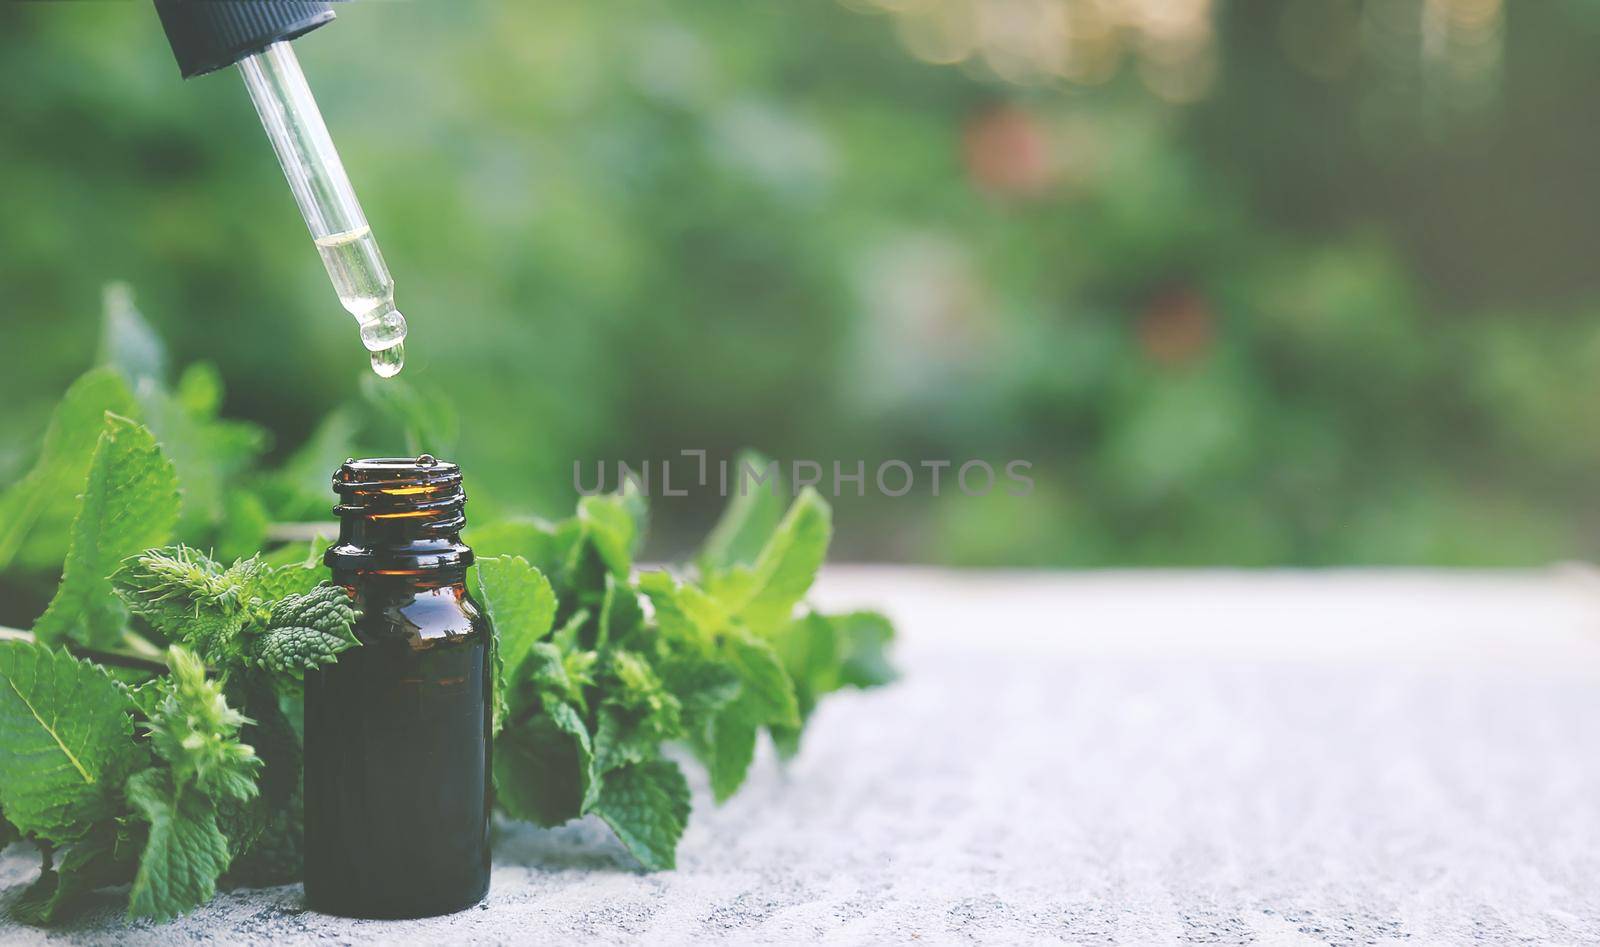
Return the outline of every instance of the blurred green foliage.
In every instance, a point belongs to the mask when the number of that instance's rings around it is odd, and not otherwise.
[[[271,440],[210,461],[224,467],[259,448],[317,489],[359,423],[343,405],[409,396],[445,407],[413,443],[397,433],[378,450],[402,453],[457,438],[477,509],[550,513],[572,507],[572,461],[670,459],[687,447],[822,460],[1031,459],[1032,497],[939,495],[838,499],[838,549],[847,556],[988,565],[1530,563],[1600,552],[1589,479],[1600,466],[1600,331],[1594,174],[1600,131],[1582,119],[1599,65],[1600,17],[1578,2],[1508,8],[1499,98],[1467,117],[1434,122],[1406,84],[1381,86],[1358,68],[1337,81],[1306,76],[1286,61],[1279,24],[1292,4],[1240,0],[1217,14],[1217,79],[1199,104],[1166,105],[1125,69],[1104,86],[1016,88],[976,69],[922,64],[902,49],[889,20],[830,2],[468,2],[342,5],[339,22],[295,44],[390,265],[411,330],[406,389],[388,392],[368,379],[354,326],[338,307],[238,80],[226,73],[181,83],[147,3],[0,5],[1,296],[8,344],[0,347],[0,472],[29,470],[51,408],[96,352],[103,284],[126,279],[178,365],[210,361],[227,381],[223,415],[255,422]],[[711,495],[657,500],[652,555],[675,555],[722,503]],[[201,368],[168,397],[197,404],[223,389]]]

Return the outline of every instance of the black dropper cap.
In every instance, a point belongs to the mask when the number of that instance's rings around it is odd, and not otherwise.
[[[278,41],[290,40],[336,19],[329,3],[321,0],[155,0],[155,6],[184,79],[223,68]]]

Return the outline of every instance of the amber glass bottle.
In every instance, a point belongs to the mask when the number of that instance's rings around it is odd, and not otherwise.
[[[490,808],[491,634],[488,620],[468,595],[464,574],[474,555],[460,539],[465,495],[458,466],[425,455],[415,459],[383,458],[347,461],[334,476],[341,534],[325,556],[335,581],[351,591],[360,614],[354,630],[362,645],[343,652],[335,664],[307,674],[305,692],[305,892],[315,910],[356,917],[418,917],[454,912],[478,902],[486,894],[490,878],[489,819]]]

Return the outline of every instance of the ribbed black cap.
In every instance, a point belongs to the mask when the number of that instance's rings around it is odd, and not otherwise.
[[[292,39],[333,20],[336,16],[329,3],[318,0],[155,0],[155,6],[182,74],[186,79],[225,67],[277,41]]]

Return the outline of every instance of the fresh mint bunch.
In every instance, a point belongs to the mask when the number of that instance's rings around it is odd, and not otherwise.
[[[824,694],[844,686],[871,687],[893,679],[885,654],[893,628],[876,613],[824,616],[803,605],[831,536],[830,508],[818,494],[806,489],[786,511],[777,492],[743,497],[731,505],[689,574],[634,570],[633,557],[644,532],[645,508],[639,496],[585,497],[575,518],[555,524],[531,520],[491,524],[471,530],[468,541],[480,552],[474,583],[497,629],[500,712],[495,731],[495,783],[500,807],[512,817],[552,826],[591,813],[604,820],[643,867],[671,868],[690,811],[687,780],[664,748],[680,742],[705,766],[717,802],[736,792],[751,767],[760,733],[767,732],[785,757],[795,754],[806,719]]]

